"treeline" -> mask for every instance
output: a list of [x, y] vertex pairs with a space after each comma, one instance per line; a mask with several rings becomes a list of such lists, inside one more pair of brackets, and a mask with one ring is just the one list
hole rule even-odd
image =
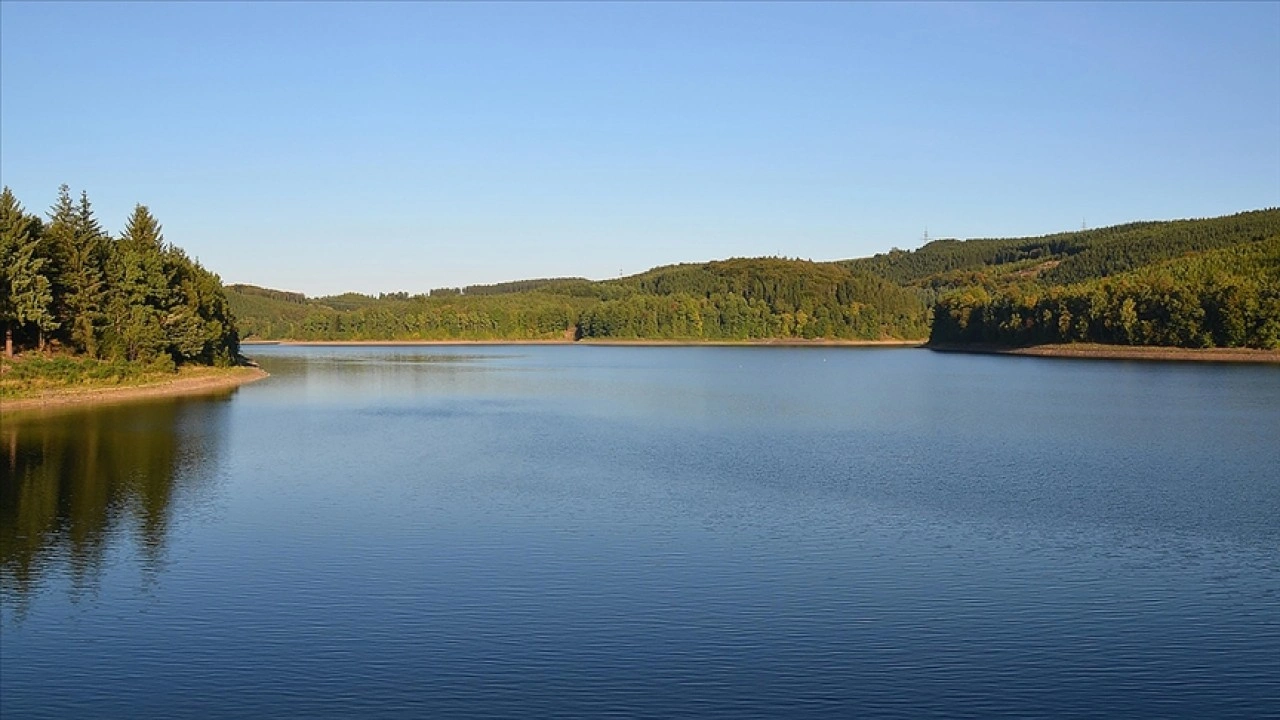
[[[567, 284], [573, 284], [590, 283], [583, 278], [546, 278], [514, 281], [485, 285], [470, 285], [458, 290], [456, 294], [475, 295], [494, 295], [527, 292], [535, 290], [557, 289]], [[438, 290], [433, 290], [431, 294], [436, 294]]]
[[630, 277], [594, 282], [579, 278], [554, 278], [431, 290], [429, 294], [340, 295], [306, 300], [297, 294], [236, 286], [227, 293], [245, 336], [265, 339], [432, 340], [455, 339], [661, 339], [684, 340], [818, 339], [932, 339], [940, 343], [985, 342], [1027, 344], [1083, 340], [1121, 344], [1273, 346], [1274, 292], [1277, 282], [1266, 254], [1280, 235], [1280, 209], [1267, 209], [1210, 219], [1136, 223], [1029, 238], [934, 241], [915, 251], [896, 250], [869, 258], [825, 263], [777, 258], [738, 259], [661, 267]]
[[367, 306], [348, 310], [331, 309], [312, 312], [297, 329], [296, 336], [305, 339], [381, 340], [400, 339], [429, 340], [493, 340], [504, 339], [531, 340], [572, 338], [574, 323], [582, 308], [569, 298], [533, 293], [525, 295], [485, 296], [474, 298], [426, 298], [419, 296], [409, 300], [378, 301]]
[[780, 311], [764, 301], [733, 293], [715, 293], [708, 297], [697, 297], [682, 293], [667, 295], [638, 294], [622, 299], [599, 303], [586, 311], [577, 323], [577, 336], [583, 338], [722, 340], [784, 339], [820, 339], [867, 340], [893, 338], [918, 339], [928, 331], [924, 312], [901, 315], [888, 313], [874, 306], [860, 303], [806, 303], [810, 310]]
[[303, 304], [307, 301], [306, 296], [302, 293], [277, 290], [259, 287], [246, 284], [230, 284], [225, 288], [247, 295], [256, 296], [298, 304]]
[[269, 291], [230, 289], [228, 294], [245, 336], [265, 339], [422, 340], [445, 339], [641, 339], [736, 340], [781, 338], [840, 339], [924, 338], [928, 331], [928, 307], [917, 292], [866, 273], [854, 272], [834, 264], [775, 259], [753, 259], [659, 268], [630, 278], [598, 282], [573, 278], [531, 281], [528, 290], [518, 283], [490, 286], [483, 290], [410, 296], [346, 294], [309, 300], [306, 305], [274, 301]]
[[946, 295], [936, 304], [930, 342], [944, 344], [981, 342], [1011, 345], [1075, 342], [1092, 342], [1125, 345], [1159, 345], [1195, 348], [1216, 347], [1280, 348], [1280, 232], [1267, 239], [1195, 254], [1132, 271], [1075, 284], [1045, 288], [1032, 285], [1015, 286], [993, 293], [978, 285]]
[[927, 307], [918, 293], [865, 272], [856, 272], [836, 264], [774, 258], [758, 258], [662, 267], [628, 278], [598, 284], [622, 293], [619, 298], [604, 301], [590, 309], [579, 322], [580, 337], [737, 340], [756, 339], [849, 339], [920, 338], [928, 333]]
[[63, 184], [46, 220], [27, 212], [7, 186], [0, 194], [0, 324], [4, 327], [6, 356], [25, 348], [44, 349], [51, 343], [91, 357], [173, 365], [185, 363], [231, 364], [238, 354], [238, 333], [219, 278], [164, 239], [159, 222], [144, 205], [137, 205], [118, 238], [104, 232], [85, 193], [73, 201], [69, 188]]
[[1104, 277], [1188, 254], [1259, 241], [1280, 234], [1280, 209], [1271, 208], [1216, 218], [1136, 223], [1029, 238], [956, 240], [936, 240], [914, 251], [896, 251], [841, 263], [849, 268], [865, 270], [900, 284], [939, 289], [959, 289], [977, 280], [989, 285], [1010, 279], [1001, 276], [1043, 264], [1037, 279], [1047, 285], [1066, 284]]
[[260, 295], [229, 289], [228, 297], [245, 338], [315, 340], [489, 340], [509, 339], [532, 340], [573, 338], [576, 321], [589, 300], [539, 293], [469, 297], [426, 295], [400, 297], [398, 293], [378, 298], [359, 296], [364, 301], [357, 301], [350, 295], [313, 299], [302, 305], [271, 300]]

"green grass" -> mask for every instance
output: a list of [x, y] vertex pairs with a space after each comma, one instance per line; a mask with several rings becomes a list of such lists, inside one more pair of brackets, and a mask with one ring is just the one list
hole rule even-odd
[[134, 386], [173, 377], [176, 371], [171, 359], [166, 356], [152, 363], [101, 360], [66, 356], [29, 355], [18, 359], [0, 359], [0, 398], [15, 399], [38, 396], [52, 391]]

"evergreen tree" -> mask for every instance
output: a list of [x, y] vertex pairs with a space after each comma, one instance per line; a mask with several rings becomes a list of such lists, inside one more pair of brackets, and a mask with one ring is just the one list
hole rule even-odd
[[166, 350], [166, 339], [163, 323], [172, 295], [165, 272], [161, 227], [147, 207], [139, 204], [130, 217], [123, 235], [112, 244], [107, 266], [108, 290], [106, 308], [106, 342], [108, 354], [131, 360], [150, 360]]
[[69, 187], [63, 184], [48, 214], [48, 225], [25, 213], [8, 187], [0, 195], [0, 324], [5, 330], [8, 351], [35, 336], [42, 350], [45, 333], [57, 330], [56, 339], [82, 354], [132, 361], [150, 361], [167, 356], [176, 364], [187, 362], [232, 364], [238, 356], [239, 334], [219, 278], [187, 257], [180, 248], [166, 244], [160, 224], [145, 205], [136, 205], [120, 238], [114, 241], [100, 226], [85, 192], [74, 203]]
[[52, 315], [52, 297], [50, 281], [42, 272], [46, 261], [40, 255], [39, 221], [27, 215], [9, 188], [5, 186], [0, 193], [0, 321], [5, 327], [5, 356], [13, 356], [14, 332], [29, 324], [35, 324], [42, 341], [44, 332], [58, 327]]
[[97, 327], [102, 321], [102, 306], [104, 297], [103, 266], [107, 238], [94, 216], [86, 193], [82, 192], [79, 203], [74, 205], [70, 201], [68, 188], [64, 185], [50, 214], [49, 234], [53, 237], [61, 263], [61, 273], [55, 283], [62, 291], [62, 312], [69, 323], [68, 338], [75, 350], [94, 356], [98, 354]]
[[163, 324], [168, 347], [176, 362], [192, 362], [228, 364], [233, 362], [239, 351], [239, 338], [220, 278], [193, 261], [179, 248], [170, 245], [163, 250], [165, 272], [172, 292]]
[[52, 303], [52, 310], [60, 325], [60, 336], [64, 339], [69, 329], [67, 303], [66, 268], [65, 249], [71, 242], [70, 237], [74, 223], [75, 207], [68, 185], [64, 184], [59, 187], [57, 199], [48, 212], [49, 221], [45, 226], [40, 242], [40, 256], [46, 259], [45, 272], [51, 283]]

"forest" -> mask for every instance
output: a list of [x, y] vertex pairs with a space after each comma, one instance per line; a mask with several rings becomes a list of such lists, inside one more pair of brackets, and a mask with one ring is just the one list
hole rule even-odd
[[1050, 343], [1087, 342], [1123, 345], [1150, 345], [1195, 348], [1218, 347], [1280, 348], [1280, 234], [1263, 240], [1191, 255], [1096, 279], [1059, 286], [1015, 285], [992, 292], [979, 284], [944, 296], [935, 307], [931, 338], [933, 343], [990, 343], [1020, 346]]
[[308, 299], [253, 286], [229, 285], [228, 296], [245, 338], [320, 340], [664, 339], [669, 340], [836, 339], [925, 338], [928, 308], [918, 293], [871, 274], [834, 265], [773, 258], [739, 259], [659, 268], [627, 278], [597, 282], [574, 278], [524, 281], [476, 288], [449, 288], [418, 295], [395, 293], [374, 297], [354, 294]]
[[84, 191], [75, 201], [68, 186], [62, 185], [46, 219], [27, 211], [7, 186], [0, 193], [0, 324], [4, 332], [6, 357], [25, 349], [63, 349], [83, 357], [171, 368], [184, 364], [227, 365], [234, 363], [239, 352], [239, 336], [220, 278], [187, 256], [179, 247], [165, 241], [160, 224], [145, 205], [137, 204], [118, 237], [103, 230]]
[[425, 293], [348, 294], [316, 298], [246, 285], [229, 285], [227, 295], [244, 337], [254, 339], [344, 340], [651, 339], [674, 340], [924, 340], [937, 344], [980, 343], [1015, 345], [1076, 341], [1194, 347], [1276, 347], [1280, 307], [1276, 307], [1276, 243], [1280, 241], [1280, 209], [1267, 209], [1208, 219], [1143, 222], [1038, 237], [934, 241], [912, 251], [896, 250], [866, 258], [829, 262], [776, 258], [737, 259], [667, 266], [619, 279], [544, 278], [489, 285], [433, 289]]
[[1135, 223], [1028, 238], [935, 240], [916, 250], [895, 250], [866, 258], [826, 262], [781, 258], [747, 258], [663, 266], [632, 276], [600, 281], [566, 277], [371, 295], [352, 293], [311, 299], [300, 293], [240, 284], [227, 286], [163, 237], [160, 224], [145, 205], [137, 205], [118, 237], [103, 231], [84, 192], [75, 200], [65, 184], [44, 218], [26, 211], [7, 187], [0, 196], [0, 324], [4, 329], [7, 355], [26, 349], [61, 348], [89, 358], [167, 366], [234, 363], [241, 340], [607, 340], [741, 341], [764, 340], [927, 340], [934, 345], [968, 344], [1025, 345], [1072, 342], [1199, 347], [1280, 348], [1280, 209], [1265, 209], [1216, 218]]

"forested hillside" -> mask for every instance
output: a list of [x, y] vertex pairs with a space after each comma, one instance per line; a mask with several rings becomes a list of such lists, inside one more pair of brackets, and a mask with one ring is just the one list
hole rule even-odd
[[1187, 256], [1104, 278], [1054, 287], [1014, 286], [992, 294], [980, 285], [947, 295], [936, 305], [931, 341], [937, 343], [983, 342], [1013, 345], [1073, 342], [1190, 347], [1280, 347], [1280, 234], [1267, 239]]
[[7, 186], [0, 194], [0, 323], [4, 330], [6, 356], [25, 348], [44, 349], [49, 343], [87, 357], [159, 364], [231, 364], [238, 354], [238, 334], [219, 278], [163, 238], [160, 224], [144, 205], [137, 205], [118, 238], [103, 230], [85, 193], [76, 202], [65, 184], [45, 219], [26, 211]]
[[954, 289], [974, 284], [992, 286], [1033, 274], [1044, 284], [1063, 284], [1108, 276], [1190, 253], [1226, 247], [1280, 235], [1280, 209], [1266, 209], [1210, 219], [1136, 223], [1029, 238], [953, 240], [936, 240], [915, 251], [896, 251], [867, 258], [843, 261], [842, 265], [871, 272], [901, 284], [936, 289]]
[[738, 259], [661, 267], [630, 277], [594, 282], [579, 278], [553, 278], [435, 290], [422, 294], [345, 295], [317, 298], [247, 286], [230, 286], [227, 294], [245, 337], [264, 339], [347, 340], [632, 339], [708, 340], [803, 339], [866, 340], [931, 338], [936, 342], [1038, 343], [1082, 340], [1110, 343], [1271, 347], [1277, 342], [1272, 328], [1280, 312], [1274, 305], [1274, 245], [1280, 237], [1280, 210], [1268, 209], [1209, 219], [1137, 223], [1029, 238], [934, 241], [915, 251], [896, 250], [869, 258], [823, 263], [775, 258]]
[[832, 263], [764, 258], [661, 267], [633, 277], [599, 283], [617, 294], [592, 307], [578, 322], [580, 337], [595, 337], [739, 340], [776, 338], [833, 339], [911, 339], [924, 337], [927, 332], [927, 308], [920, 294], [867, 272], [857, 271]]
[[398, 293], [377, 298], [353, 294], [313, 299], [301, 304], [266, 297], [260, 288], [236, 286], [228, 289], [228, 297], [245, 339], [354, 340], [503, 340], [572, 339], [575, 320], [591, 300], [538, 292], [470, 297], [457, 294], [404, 296]]
[[571, 339], [604, 338], [697, 340], [793, 338], [838, 338], [842, 339], [923, 338], [927, 333], [927, 307], [918, 293], [866, 273], [854, 272], [836, 265], [775, 259], [725, 261], [659, 268], [637, 276], [601, 282], [572, 279], [541, 280], [465, 289], [446, 289], [413, 296], [397, 293], [376, 297], [348, 294], [299, 302], [276, 292], [248, 286], [230, 286], [227, 293], [246, 338], [286, 338], [316, 340]]
[[319, 298], [247, 285], [221, 286], [218, 278], [164, 240], [158, 221], [139, 204], [117, 238], [102, 230], [85, 193], [76, 202], [65, 185], [45, 219], [26, 211], [7, 187], [0, 196], [0, 315], [8, 352], [54, 344], [93, 358], [229, 364], [237, 355], [239, 338], [323, 340], [473, 340], [620, 339], [717, 340], [813, 339], [866, 340], [930, 338], [935, 343], [1029, 344], [1080, 341], [1143, 345], [1280, 347], [1279, 209], [1267, 209], [1211, 219], [1137, 223], [1030, 238], [937, 240], [913, 251], [896, 250], [869, 258], [823, 263], [777, 258], [738, 259], [660, 267], [634, 276], [596, 282], [580, 278], [551, 278], [370, 296], [353, 293]]

